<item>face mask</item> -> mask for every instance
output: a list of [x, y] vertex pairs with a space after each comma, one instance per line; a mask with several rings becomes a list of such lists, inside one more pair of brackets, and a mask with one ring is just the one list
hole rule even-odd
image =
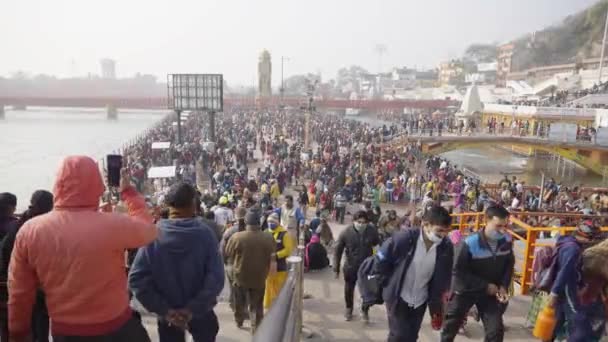
[[495, 231], [488, 232], [488, 233], [486, 236], [490, 239], [494, 241], [497, 241], [501, 239], [505, 236], [505, 234], [495, 230]]
[[269, 229], [273, 230], [277, 228], [275, 227], [279, 226], [275, 223], [269, 223], [268, 225]]
[[430, 241], [434, 243], [438, 243], [442, 241], [443, 239], [443, 237], [442, 237], [435, 232], [434, 231], [432, 232], [426, 232], [427, 237]]
[[366, 224], [361, 223], [357, 222], [354, 224], [354, 228], [358, 231], [360, 231], [364, 229], [366, 225]]

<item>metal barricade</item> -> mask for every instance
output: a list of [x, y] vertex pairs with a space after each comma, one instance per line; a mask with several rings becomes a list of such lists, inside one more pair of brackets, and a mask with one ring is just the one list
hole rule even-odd
[[298, 246], [298, 255], [288, 257], [287, 262], [290, 267], [289, 275], [278, 296], [275, 300], [252, 339], [253, 342], [293, 342], [300, 341], [302, 326], [303, 280], [304, 265], [303, 246]]

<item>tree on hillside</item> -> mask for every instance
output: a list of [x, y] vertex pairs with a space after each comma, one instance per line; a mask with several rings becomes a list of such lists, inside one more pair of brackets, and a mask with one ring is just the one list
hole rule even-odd
[[608, 7], [608, 0], [603, 0], [584, 11], [567, 17], [559, 25], [551, 26], [532, 35], [527, 35], [514, 41], [515, 45], [515, 52], [512, 63], [514, 72], [534, 67], [555, 64], [574, 63], [577, 58], [599, 57], [601, 44]]
[[475, 63], [486, 63], [495, 61], [497, 57], [497, 48], [496, 44], [481, 44], [477, 43], [469, 46], [465, 51], [463, 58], [467, 60], [473, 61]]
[[316, 80], [320, 82], [321, 80], [319, 75], [312, 74], [311, 72], [307, 74], [295, 75], [288, 77], [285, 81], [285, 94], [295, 96], [302, 96], [306, 92], [308, 83]]
[[362, 75], [369, 74], [369, 71], [362, 67], [357, 65], [353, 65], [349, 67], [339, 68], [336, 79], [336, 87], [339, 92], [347, 88], [352, 88], [348, 91], [359, 91], [359, 80]]

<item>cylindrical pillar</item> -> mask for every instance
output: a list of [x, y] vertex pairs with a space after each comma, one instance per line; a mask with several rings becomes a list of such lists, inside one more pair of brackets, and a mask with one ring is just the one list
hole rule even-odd
[[304, 262], [303, 262], [305, 255], [305, 245], [298, 245], [298, 255], [301, 259], [300, 265], [298, 269], [298, 273], [296, 285], [296, 295], [297, 305], [294, 305], [297, 307], [297, 311], [296, 332], [296, 337], [295, 341], [299, 341], [301, 337], [302, 330], [303, 324], [303, 307], [304, 289], [303, 284], [304, 280]]
[[181, 145], [182, 141], [182, 137], [181, 120], [181, 110], [176, 110], [177, 118], [177, 143]]
[[216, 142], [215, 137], [215, 112], [213, 111], [211, 111], [207, 114], [209, 114], [209, 141]]
[[6, 119], [5, 118], [5, 114], [4, 105], [0, 105], [0, 120]]
[[301, 292], [302, 294], [302, 282], [304, 266], [302, 256], [289, 256], [286, 261], [289, 265], [289, 268], [295, 276], [295, 287], [290, 310], [291, 310], [290, 316], [294, 318], [295, 322], [293, 331], [289, 331], [285, 332], [291, 337], [287, 339], [289, 341], [299, 341], [301, 332], [302, 322], [302, 310], [303, 306]]

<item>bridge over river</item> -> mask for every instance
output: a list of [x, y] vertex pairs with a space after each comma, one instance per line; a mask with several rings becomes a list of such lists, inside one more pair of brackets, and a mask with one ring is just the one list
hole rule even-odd
[[608, 170], [608, 145], [601, 145], [588, 139], [579, 138], [569, 141], [560, 137], [527, 135], [493, 134], [478, 132], [471, 134], [443, 133], [440, 137], [435, 129], [432, 136], [429, 131], [408, 135], [403, 135], [392, 143], [419, 143], [424, 153], [439, 154], [453, 150], [463, 149], [471, 147], [481, 147], [491, 145], [516, 146], [554, 154], [576, 163], [600, 175], [606, 174]]

